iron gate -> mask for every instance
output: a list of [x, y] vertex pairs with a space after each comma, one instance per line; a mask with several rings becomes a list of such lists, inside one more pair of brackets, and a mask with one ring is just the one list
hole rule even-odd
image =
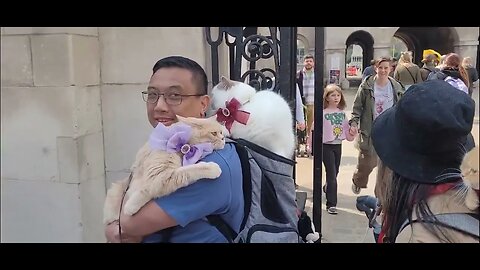
[[[211, 50], [212, 84], [215, 85], [219, 83], [220, 75], [227, 77], [233, 80], [248, 83], [259, 91], [271, 88], [285, 98], [289, 104], [292, 111], [292, 115], [295, 116], [295, 99], [296, 49], [297, 27], [269, 27], [269, 36], [259, 35], [257, 27], [218, 27], [214, 29], [206, 26], [205, 30], [206, 38]], [[322, 115], [323, 105], [323, 95], [324, 27], [315, 27], [315, 39], [316, 43], [315, 52], [316, 62], [321, 64], [315, 67], [315, 115]], [[314, 159], [313, 221], [317, 231], [321, 234], [321, 217], [322, 155], [315, 154]], [[229, 74], [220, 74], [219, 67], [220, 52], [223, 41], [228, 47]], [[314, 141], [322, 141], [323, 128], [322, 121], [316, 121], [315, 127]], [[273, 58], [273, 68], [256, 69], [258, 61]], [[314, 153], [322, 153], [322, 144], [316, 143], [314, 147]], [[249, 66], [242, 74], [242, 63]]]

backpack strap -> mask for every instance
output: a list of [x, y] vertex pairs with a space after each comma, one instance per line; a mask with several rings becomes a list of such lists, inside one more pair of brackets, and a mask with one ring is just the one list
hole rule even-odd
[[251, 193], [252, 193], [251, 171], [248, 155], [247, 149], [242, 145], [236, 141], [234, 144], [239, 157], [241, 163], [243, 182], [244, 206], [244, 214], [242, 222], [240, 228], [240, 232], [244, 228], [250, 212], [251, 206], [252, 197]]
[[399, 233], [406, 227], [412, 223], [418, 222], [431, 223], [461, 232], [475, 238], [480, 239], [479, 230], [479, 219], [478, 214], [470, 213], [448, 213], [444, 214], [440, 214], [434, 215], [438, 220], [430, 219], [417, 219], [410, 222], [408, 219], [404, 222], [400, 228]]
[[414, 82], [415, 85], [416, 81], [416, 80], [412, 73], [410, 72], [409, 68], [405, 66], [405, 68], [408, 72], [412, 78]]
[[238, 234], [231, 228], [229, 224], [224, 221], [219, 215], [210, 215], [206, 217], [210, 224], [216, 227], [228, 241], [229, 243], [233, 243]]
[[[244, 214], [240, 229], [241, 230], [244, 228], [250, 211], [251, 205], [251, 194], [252, 186], [251, 179], [250, 166], [248, 158], [248, 154], [246, 148], [235, 140], [227, 138], [226, 143], [233, 143], [235, 147], [241, 163], [243, 182], [244, 206]], [[210, 215], [206, 217], [210, 224], [216, 227], [228, 241], [229, 243], [233, 243], [236, 238], [238, 234], [232, 229], [230, 225], [223, 220], [219, 215]]]
[[431, 72], [434, 70], [432, 70], [427, 67], [423, 67], [421, 69], [427, 70], [427, 71]]
[[154, 234], [160, 234], [162, 237], [162, 243], [170, 243], [171, 238], [174, 230], [176, 229], [178, 225], [176, 226], [170, 227], [157, 232]]
[[423, 72], [421, 72], [421, 74], [422, 80], [425, 81], [428, 79], [428, 75], [434, 70], [432, 70], [426, 67], [422, 67], [419, 69], [427, 71], [429, 73], [425, 73], [426, 75], [425, 77]]

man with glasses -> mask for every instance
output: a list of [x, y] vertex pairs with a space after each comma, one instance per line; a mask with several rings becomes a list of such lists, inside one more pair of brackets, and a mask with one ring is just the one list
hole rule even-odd
[[[205, 162], [216, 162], [220, 167], [223, 173], [216, 179], [203, 179], [189, 186], [180, 189], [169, 195], [150, 201], [132, 216], [121, 215], [119, 226], [117, 221], [108, 224], [105, 229], [106, 237], [109, 242], [180, 242], [184, 243], [227, 242], [226, 238], [205, 218], [210, 215], [218, 215], [237, 233], [243, 218], [244, 207], [242, 183], [242, 174], [240, 161], [234, 146], [228, 142], [223, 149], [216, 151], [201, 160]], [[149, 123], [154, 127], [160, 123], [168, 127], [177, 121], [176, 115], [187, 117], [204, 117], [210, 103], [210, 98], [207, 94], [207, 77], [204, 70], [193, 60], [179, 56], [171, 56], [159, 60], [154, 66], [147, 90], [141, 93], [146, 104]]]

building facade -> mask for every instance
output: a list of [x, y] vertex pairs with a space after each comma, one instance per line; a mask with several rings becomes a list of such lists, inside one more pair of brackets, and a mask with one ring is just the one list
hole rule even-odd
[[[340, 81], [346, 89], [352, 80], [347, 80], [347, 69], [350, 59], [346, 57], [349, 46], [355, 45], [360, 46], [362, 53], [362, 70], [367, 67], [372, 59], [383, 56], [396, 57], [398, 60], [399, 50], [406, 48], [414, 53], [414, 62], [421, 66], [422, 55], [423, 49], [433, 49], [443, 55], [452, 52], [458, 53], [462, 57], [471, 57], [476, 66], [477, 70], [479, 69], [479, 27], [325, 27], [325, 72], [324, 77], [327, 82], [331, 70], [339, 68], [341, 76]], [[298, 32], [297, 51], [301, 52], [314, 54], [315, 46], [315, 27], [298, 27]], [[403, 43], [400, 49], [395, 50], [395, 44]], [[299, 69], [302, 65], [301, 60], [298, 64]]]

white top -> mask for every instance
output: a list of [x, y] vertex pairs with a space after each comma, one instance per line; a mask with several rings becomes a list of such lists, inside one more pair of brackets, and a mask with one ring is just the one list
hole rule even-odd
[[375, 108], [375, 113], [374, 118], [375, 118], [386, 110], [394, 105], [394, 97], [392, 85], [389, 81], [385, 86], [379, 86], [376, 82], [374, 86]]

